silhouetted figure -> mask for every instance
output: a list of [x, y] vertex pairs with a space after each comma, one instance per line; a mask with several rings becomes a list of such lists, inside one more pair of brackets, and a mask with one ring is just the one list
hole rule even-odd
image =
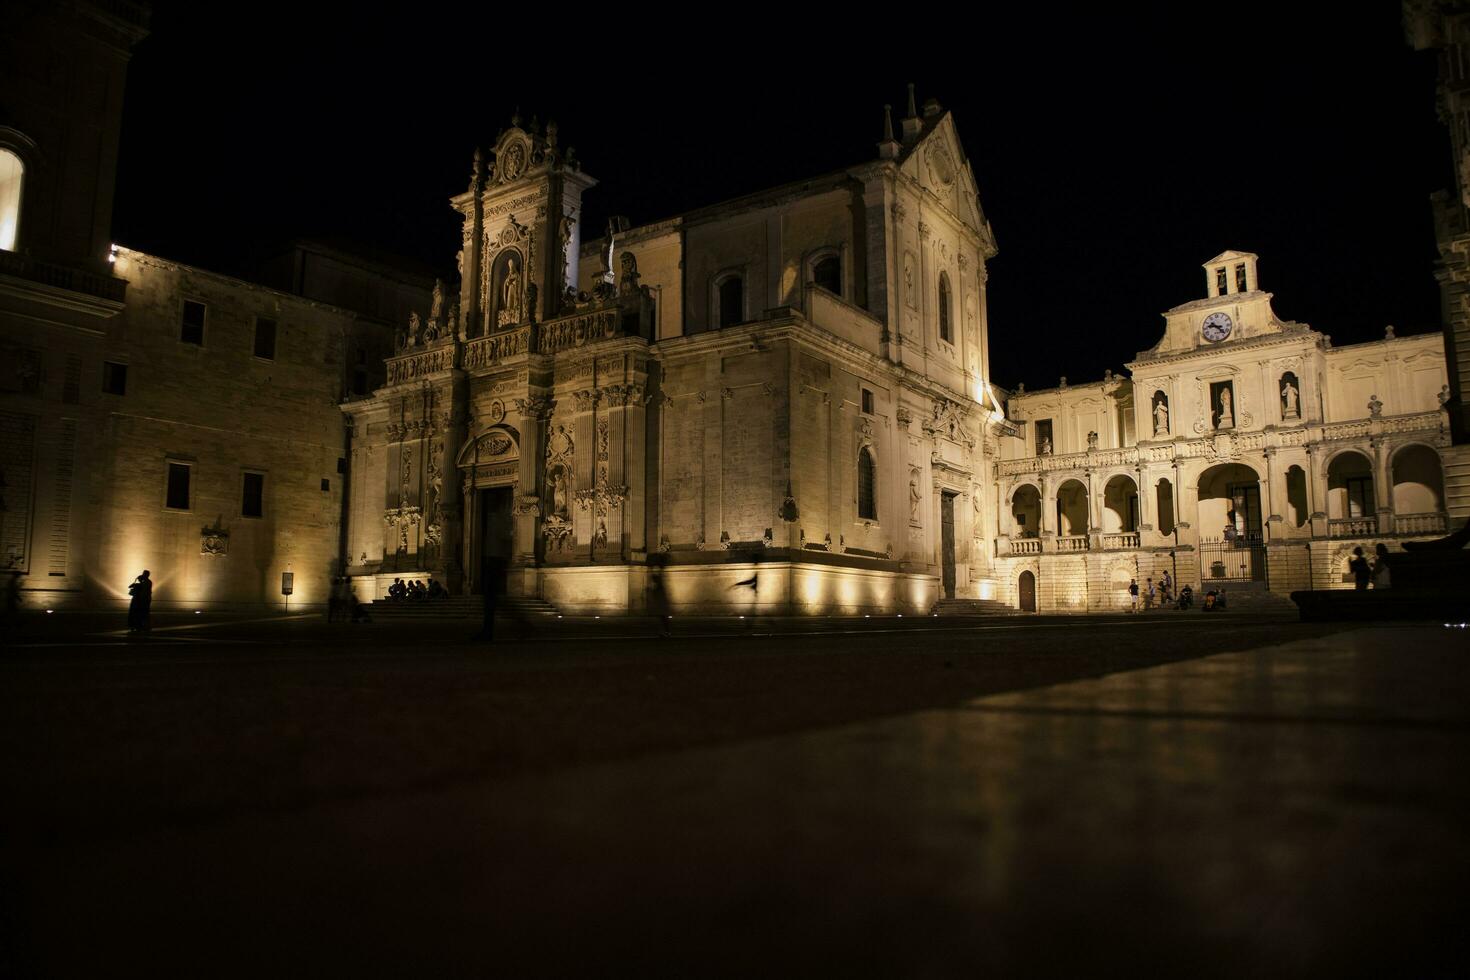
[[671, 637], [671, 617], [670, 604], [665, 586], [663, 569], [657, 565], [650, 567], [648, 589], [648, 605], [650, 613], [658, 619], [661, 639]]
[[1349, 563], [1349, 570], [1353, 574], [1355, 585], [1355, 590], [1367, 590], [1371, 575], [1371, 570], [1368, 562], [1361, 547], [1355, 547], [1352, 552], [1353, 556]]
[[149, 632], [150, 626], [151, 593], [152, 585], [149, 570], [145, 569], [129, 587], [130, 601], [128, 619], [129, 632]]
[[1391, 587], [1390, 559], [1387, 546], [1379, 542], [1375, 547], [1375, 556], [1371, 568], [1371, 580], [1374, 590], [1387, 589]]
[[1178, 602], [1178, 609], [1182, 611], [1190, 609], [1193, 604], [1193, 591], [1191, 585], [1185, 584], [1180, 590]]

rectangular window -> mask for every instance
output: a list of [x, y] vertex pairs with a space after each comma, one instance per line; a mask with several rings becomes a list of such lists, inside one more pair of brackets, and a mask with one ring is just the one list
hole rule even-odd
[[861, 390], [861, 411], [865, 414], [873, 414], [874, 410], [874, 402], [873, 393], [869, 390], [865, 388]]
[[166, 507], [170, 509], [183, 510], [190, 510], [190, 473], [191, 467], [187, 464], [171, 462], [168, 465]]
[[320, 487], [322, 492], [330, 492], [330, 480], [327, 478], [322, 478], [320, 482]]
[[1362, 518], [1375, 515], [1376, 509], [1372, 477], [1347, 478], [1346, 485], [1349, 518]]
[[1235, 279], [1237, 292], [1247, 292], [1247, 278], [1246, 265], [1242, 263], [1235, 266]]
[[203, 342], [206, 313], [206, 306], [202, 303], [185, 299], [183, 307], [180, 338], [182, 342], [202, 346]]
[[277, 322], [272, 319], [258, 317], [255, 322], [254, 356], [263, 359], [275, 359], [276, 337]]
[[103, 362], [103, 373], [102, 386], [104, 393], [116, 395], [125, 395], [127, 383], [127, 365], [108, 361]]
[[241, 513], [242, 517], [257, 518], [263, 517], [263, 502], [264, 474], [247, 472], [243, 476], [243, 483]]
[[339, 457], [337, 461], [337, 472], [340, 474], [345, 474], [347, 470], [347, 460], [343, 457]]
[[1035, 451], [1037, 455], [1044, 455], [1051, 454], [1053, 449], [1052, 423], [1050, 419], [1037, 420], [1035, 427]]

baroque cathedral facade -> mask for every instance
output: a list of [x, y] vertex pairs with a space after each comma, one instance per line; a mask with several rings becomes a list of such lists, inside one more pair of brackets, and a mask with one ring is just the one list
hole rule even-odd
[[347, 572], [361, 596], [380, 596], [395, 577], [439, 578], [453, 591], [476, 593], [492, 557], [508, 563], [510, 592], [538, 596], [571, 613], [638, 611], [644, 607], [650, 569], [659, 568], [672, 605], [679, 611], [928, 612], [940, 597], [993, 595], [991, 461], [1010, 426], [988, 381], [986, 263], [997, 249], [951, 115], [933, 101], [914, 107], [868, 163], [635, 228], [613, 223], [603, 238], [583, 238], [582, 197], [596, 183], [560, 143], [556, 128], [514, 125], [500, 134], [488, 164], [476, 156], [468, 188], [451, 201], [464, 220], [458, 290], [437, 288], [430, 309], [400, 332], [382, 389], [343, 405], [351, 431]]

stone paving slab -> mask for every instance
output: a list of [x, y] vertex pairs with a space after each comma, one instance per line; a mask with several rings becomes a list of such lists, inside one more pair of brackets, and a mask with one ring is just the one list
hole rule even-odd
[[27, 880], [27, 922], [56, 972], [94, 975], [118, 964], [207, 965], [214, 975], [353, 971], [526, 976], [1189, 976], [1458, 975], [1466, 961], [1461, 920], [1470, 850], [1464, 760], [1470, 745], [1470, 674], [1464, 633], [1426, 628], [1379, 628], [1130, 671], [837, 727], [496, 780], [431, 793], [352, 802], [66, 847]]

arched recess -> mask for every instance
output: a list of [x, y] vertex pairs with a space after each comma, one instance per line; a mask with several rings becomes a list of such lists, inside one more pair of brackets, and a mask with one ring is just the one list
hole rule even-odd
[[1260, 476], [1252, 467], [1239, 463], [1225, 463], [1210, 467], [1201, 473], [1198, 484], [1198, 525], [1202, 539], [1216, 540], [1233, 537], [1237, 540], [1259, 540], [1262, 536]]
[[17, 244], [25, 166], [23, 158], [17, 153], [0, 143], [0, 251], [14, 251]]
[[492, 270], [492, 288], [490, 298], [493, 311], [487, 320], [492, 330], [510, 327], [523, 322], [526, 317], [525, 293], [526, 267], [523, 255], [518, 248], [505, 248], [495, 258]]
[[1333, 457], [1328, 464], [1328, 517], [1335, 520], [1371, 517], [1376, 513], [1376, 499], [1372, 464], [1366, 455], [1355, 450], [1346, 450]]
[[951, 320], [951, 311], [952, 305], [949, 279], [946, 272], [941, 271], [939, 276], [938, 293], [938, 305], [939, 335], [940, 339], [948, 343], [953, 343], [953, 330]]
[[1017, 582], [1018, 596], [1018, 607], [1022, 612], [1037, 612], [1036, 589], [1037, 584], [1036, 575], [1028, 569], [1020, 572]]
[[746, 321], [745, 304], [745, 285], [743, 273], [733, 270], [722, 273], [715, 278], [712, 291], [713, 321], [721, 328], [736, 325]]
[[1295, 421], [1301, 419], [1300, 384], [1294, 372], [1287, 371], [1280, 377], [1278, 390], [1280, 401], [1281, 418], [1285, 421]]
[[844, 297], [842, 259], [840, 250], [831, 247], [818, 250], [808, 257], [806, 281], [814, 284], [839, 297]]
[[875, 461], [870, 447], [864, 446], [858, 451], [856, 480], [857, 484], [857, 515], [859, 519], [876, 521], [878, 517], [876, 503], [876, 490], [877, 482]]
[[1156, 486], [1156, 508], [1159, 532], [1166, 535], [1174, 533], [1177, 521], [1176, 517], [1174, 489], [1171, 480], [1164, 478], [1159, 480]]
[[1412, 443], [1404, 446], [1395, 451], [1391, 461], [1392, 487], [1392, 502], [1395, 515], [1426, 514], [1438, 514], [1444, 510], [1444, 484], [1441, 460], [1438, 452], [1424, 444]]
[[1076, 479], [1064, 481], [1058, 489], [1056, 498], [1057, 514], [1057, 534], [1063, 537], [1084, 536], [1088, 531], [1088, 495], [1086, 486]]
[[1131, 477], [1119, 473], [1107, 481], [1103, 491], [1102, 531], [1106, 533], [1132, 532], [1138, 530], [1138, 487]]
[[1291, 527], [1299, 528], [1305, 525], [1310, 518], [1308, 499], [1306, 472], [1299, 466], [1293, 465], [1286, 470], [1286, 482], [1287, 504], [1285, 517]]
[[1015, 489], [1011, 497], [1010, 505], [1016, 536], [1033, 538], [1039, 536], [1041, 511], [1041, 497], [1038, 488], [1031, 484], [1023, 484]]

